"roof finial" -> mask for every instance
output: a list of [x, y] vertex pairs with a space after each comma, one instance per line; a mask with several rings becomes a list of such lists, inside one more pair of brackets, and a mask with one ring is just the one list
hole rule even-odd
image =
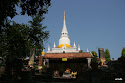
[[74, 47], [76, 47], [75, 42], [74, 43]]
[[43, 57], [45, 53], [43, 48], [42, 55]]
[[64, 11], [64, 20], [63, 24], [62, 33], [67, 33], [68, 35], [68, 32], [66, 26], [65, 15], [65, 9]]
[[89, 52], [88, 48], [87, 47], [87, 52]]
[[56, 46], [54, 41], [54, 43], [54, 49]]
[[65, 9], [64, 11], [64, 21], [65, 19]]
[[78, 43], [78, 50], [80, 50], [80, 45]]
[[50, 51], [50, 46], [48, 44], [48, 51]]

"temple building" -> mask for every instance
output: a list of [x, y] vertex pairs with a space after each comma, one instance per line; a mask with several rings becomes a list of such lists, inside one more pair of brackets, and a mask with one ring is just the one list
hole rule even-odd
[[50, 50], [50, 46], [48, 46], [48, 51], [44, 54], [43, 55], [44, 62], [42, 63], [45, 65], [47, 65], [47, 67], [52, 68], [50, 69], [61, 71], [59, 72], [64, 72], [67, 68], [70, 69], [75, 72], [76, 71], [80, 69], [83, 69], [85, 67], [91, 68], [90, 64], [91, 62], [91, 60], [93, 57], [92, 53], [87, 50], [87, 52], [81, 52], [83, 53], [78, 52], [80, 51], [80, 47], [78, 44], [78, 49], [76, 46], [75, 41], [73, 46], [71, 46], [70, 41], [68, 34], [67, 27], [66, 28], [65, 14], [65, 10], [64, 12], [64, 17], [63, 26], [61, 34], [59, 41], [59, 46], [58, 44], [57, 48], [54, 41], [54, 45], [52, 49], [53, 50]]

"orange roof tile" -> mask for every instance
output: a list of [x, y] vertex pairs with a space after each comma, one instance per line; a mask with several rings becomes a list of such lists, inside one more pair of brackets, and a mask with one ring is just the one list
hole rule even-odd
[[86, 52], [84, 53], [46, 53], [44, 57], [45, 58], [86, 58], [89, 57], [87, 58], [94, 57], [90, 54], [92, 53]]

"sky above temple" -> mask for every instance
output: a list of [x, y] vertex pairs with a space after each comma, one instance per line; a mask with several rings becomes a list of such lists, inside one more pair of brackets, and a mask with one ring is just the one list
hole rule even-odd
[[[45, 20], [43, 21], [43, 25], [47, 26], [47, 28], [46, 30], [50, 31], [50, 36], [48, 40], [45, 44], [45, 50], [46, 52], [49, 44], [51, 49], [52, 48], [55, 40], [56, 46], [58, 46], [61, 33], [63, 25], [63, 21], [64, 11], [65, 9], [66, 19], [66, 24], [69, 35], [71, 46], [73, 46], [73, 44], [75, 41], [77, 48], [79, 43], [81, 50], [83, 50], [83, 52], [86, 52], [88, 47], [89, 51], [96, 51], [98, 54], [98, 48], [104, 48], [104, 49], [108, 48], [111, 56], [112, 59], [113, 57], [116, 61], [117, 59], [117, 58], [121, 56], [121, 52], [123, 47], [125, 47], [125, 0], [53, 0], [51, 1], [51, 5], [48, 9], [48, 13], [43, 16], [45, 16]], [[12, 19], [19, 23], [23, 23], [27, 24], [30, 19], [31, 21], [31, 18], [26, 15], [24, 16], [19, 15], [17, 16], [16, 16]], [[21, 9], [17, 8], [18, 10], [17, 12], [21, 11], [19, 10]]]

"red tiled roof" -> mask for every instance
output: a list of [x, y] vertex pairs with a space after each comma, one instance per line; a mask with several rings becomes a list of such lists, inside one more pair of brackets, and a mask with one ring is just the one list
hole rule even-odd
[[44, 57], [45, 58], [81, 58], [94, 57], [90, 54], [92, 53], [87, 52], [85, 53], [46, 53]]

